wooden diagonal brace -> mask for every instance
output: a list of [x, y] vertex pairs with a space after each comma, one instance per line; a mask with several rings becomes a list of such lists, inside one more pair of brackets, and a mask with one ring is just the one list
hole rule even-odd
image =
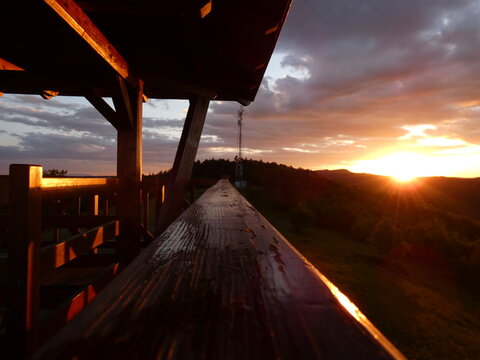
[[93, 90], [86, 90], [84, 96], [105, 118], [117, 131], [121, 129], [122, 124], [117, 114], [114, 109]]
[[190, 100], [190, 104], [181, 137], [176, 154], [173, 167], [168, 182], [165, 201], [161, 209], [156, 225], [156, 235], [158, 235], [172, 223], [180, 213], [184, 202], [184, 195], [188, 187], [201, 135], [209, 104], [209, 98], [201, 96], [197, 96]]

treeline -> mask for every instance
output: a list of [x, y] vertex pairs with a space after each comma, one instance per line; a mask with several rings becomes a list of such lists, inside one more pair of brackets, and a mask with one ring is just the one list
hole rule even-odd
[[[250, 160], [244, 160], [244, 177], [250, 183], [244, 194], [252, 201], [264, 203], [271, 207], [289, 214], [289, 218], [293, 228], [297, 231], [310, 227], [329, 229], [344, 233], [356, 240], [376, 249], [380, 256], [393, 256], [399, 259], [414, 259], [435, 266], [448, 266], [454, 270], [460, 280], [471, 285], [480, 286], [480, 222], [469, 212], [461, 212], [462, 206], [453, 206], [449, 203], [452, 199], [441, 194], [435, 197], [420, 186], [403, 186], [390, 184], [376, 189], [345, 185], [325, 178], [310, 170], [298, 169], [274, 163]], [[234, 179], [235, 165], [233, 161], [213, 159], [195, 163], [194, 177], [219, 177], [225, 174]]]

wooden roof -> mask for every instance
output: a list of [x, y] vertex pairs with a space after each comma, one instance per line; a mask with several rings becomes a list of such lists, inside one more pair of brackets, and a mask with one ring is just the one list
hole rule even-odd
[[[185, 99], [197, 94], [220, 100], [236, 100], [246, 104], [254, 100], [292, 0], [179, 0], [171, 1], [149, 0], [35, 0], [26, 2], [14, 0], [2, 1], [0, 52], [0, 75], [0, 92], [38, 94], [48, 91], [62, 95], [84, 95], [86, 89], [94, 89], [103, 96], [110, 96], [112, 75], [116, 73], [127, 80], [143, 79], [145, 95], [151, 98]], [[27, 71], [14, 71], [20, 68]]]

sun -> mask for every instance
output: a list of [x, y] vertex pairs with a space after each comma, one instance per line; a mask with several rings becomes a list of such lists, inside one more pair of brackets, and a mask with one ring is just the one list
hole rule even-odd
[[417, 176], [407, 173], [401, 173], [403, 174], [391, 175], [394, 180], [400, 183], [405, 183], [413, 181]]
[[387, 155], [387, 156], [380, 158], [368, 160], [364, 160], [358, 163], [355, 170], [375, 174], [389, 176], [398, 182], [403, 183], [411, 182], [418, 177], [424, 176], [428, 176], [431, 169], [431, 163], [428, 158], [421, 154], [406, 152], [400, 152]]

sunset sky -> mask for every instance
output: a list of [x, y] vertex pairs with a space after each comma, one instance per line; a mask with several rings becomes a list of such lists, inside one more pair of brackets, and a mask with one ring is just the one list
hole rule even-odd
[[[343, 169], [389, 175], [399, 167], [407, 167], [418, 176], [440, 175], [474, 177], [480, 176], [480, 2], [476, 0], [294, 0], [291, 10], [255, 102], [244, 110], [244, 157], [313, 169]], [[36, 163], [48, 168], [66, 169], [72, 174], [115, 175], [115, 130], [88, 102], [79, 98], [58, 97], [47, 101], [37, 96], [5, 95], [0, 98], [0, 173], [7, 174], [9, 163]], [[186, 101], [150, 100], [144, 107], [144, 173], [154, 172], [171, 167], [188, 105]], [[239, 104], [213, 102], [210, 106], [197, 159], [234, 158], [236, 151], [236, 114]]]

